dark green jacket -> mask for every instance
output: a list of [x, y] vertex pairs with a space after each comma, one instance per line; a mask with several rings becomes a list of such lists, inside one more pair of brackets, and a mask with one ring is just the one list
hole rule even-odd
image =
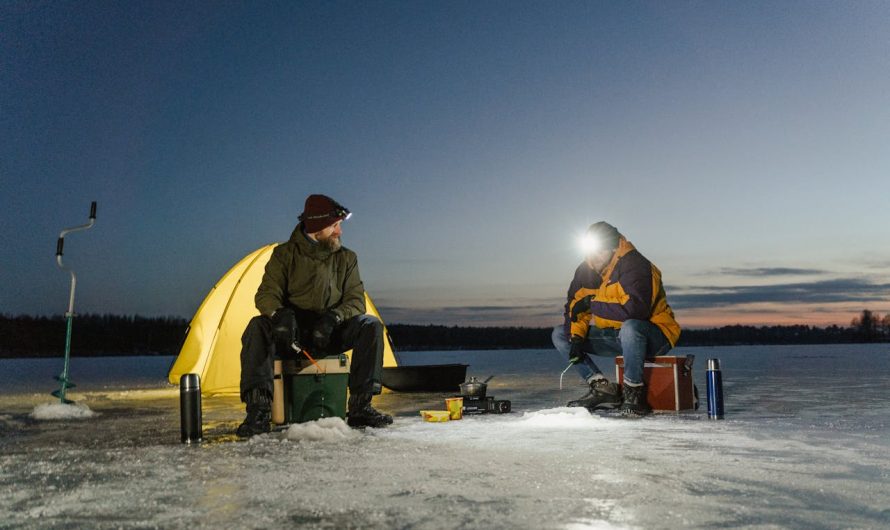
[[273, 251], [255, 298], [255, 305], [262, 314], [269, 316], [276, 310], [288, 304], [321, 314], [331, 310], [343, 320], [365, 313], [364, 287], [360, 277], [356, 253], [343, 247], [333, 252], [322, 245], [312, 241], [305, 235], [301, 224], [295, 228], [288, 241], [277, 246]]

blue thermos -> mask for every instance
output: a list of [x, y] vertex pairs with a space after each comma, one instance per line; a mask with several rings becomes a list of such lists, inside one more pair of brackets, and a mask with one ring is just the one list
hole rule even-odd
[[724, 419], [724, 405], [723, 398], [722, 377], [719, 359], [713, 358], [708, 360], [708, 365], [706, 373], [708, 418], [711, 419]]

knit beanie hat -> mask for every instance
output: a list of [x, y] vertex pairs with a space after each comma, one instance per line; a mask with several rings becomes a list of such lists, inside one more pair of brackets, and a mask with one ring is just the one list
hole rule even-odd
[[331, 198], [324, 195], [314, 194], [307, 197], [305, 204], [303, 213], [298, 218], [303, 224], [306, 233], [313, 233], [318, 232], [332, 225], [338, 221], [347, 219], [351, 216], [351, 212]]

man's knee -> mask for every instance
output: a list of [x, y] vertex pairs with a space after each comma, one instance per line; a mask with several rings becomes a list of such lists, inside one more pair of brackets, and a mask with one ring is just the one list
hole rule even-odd
[[645, 327], [650, 323], [648, 321], [636, 319], [628, 319], [622, 323], [619, 335], [625, 336], [630, 335], [643, 335], [645, 331]]
[[268, 334], [270, 330], [270, 324], [268, 319], [261, 315], [259, 315], [252, 318], [248, 323], [243, 334], [242, 339], [243, 340], [253, 336], [264, 336]]
[[383, 329], [383, 323], [378, 317], [373, 315], [365, 314], [357, 317], [359, 321], [363, 327], [367, 326], [369, 327]]
[[371, 315], [362, 315], [357, 317], [360, 325], [360, 334], [364, 334], [378, 336], [382, 336], [384, 328], [382, 321], [378, 317]]

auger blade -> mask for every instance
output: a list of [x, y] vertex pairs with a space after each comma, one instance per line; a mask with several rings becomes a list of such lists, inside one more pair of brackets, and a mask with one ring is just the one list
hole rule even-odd
[[72, 382], [68, 379], [63, 377], [60, 375], [56, 376], [54, 376], [54, 379], [59, 382], [64, 383], [65, 387], [69, 389], [71, 388], [75, 388], [77, 385]]
[[57, 398], [59, 398], [62, 403], [67, 404], [74, 404], [75, 402], [66, 398], [61, 397], [61, 390], [56, 390], [51, 392], [51, 395]]

